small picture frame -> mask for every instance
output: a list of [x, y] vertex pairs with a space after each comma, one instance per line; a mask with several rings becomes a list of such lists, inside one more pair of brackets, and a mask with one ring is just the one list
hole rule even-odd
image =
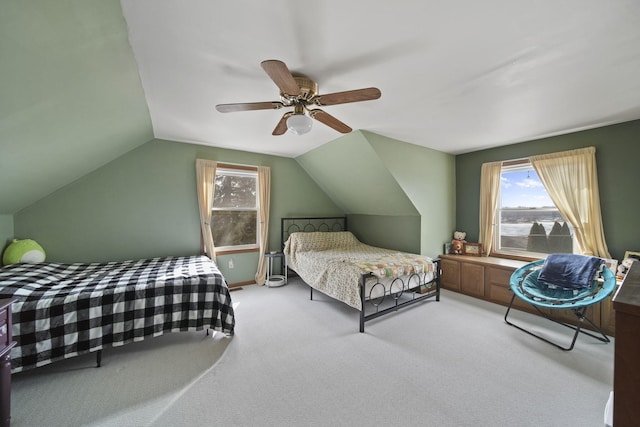
[[482, 252], [482, 244], [478, 243], [465, 242], [463, 246], [463, 249], [462, 253], [463, 255], [474, 256], [481, 256]]
[[623, 259], [628, 259], [630, 258], [640, 261], [640, 252], [628, 251], [626, 251]]
[[615, 275], [617, 274], [618, 260], [614, 259], [605, 259], [605, 263], [606, 267], [610, 269], [613, 273]]
[[443, 246], [443, 253], [446, 254], [451, 254], [452, 252], [452, 246], [450, 242], [445, 242]]

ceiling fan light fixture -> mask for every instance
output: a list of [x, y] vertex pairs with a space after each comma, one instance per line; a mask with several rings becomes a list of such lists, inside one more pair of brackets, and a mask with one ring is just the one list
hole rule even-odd
[[287, 122], [286, 120], [288, 130], [297, 135], [301, 135], [310, 132], [312, 125], [312, 119], [303, 113], [294, 114], [287, 118]]
[[320, 107], [378, 99], [381, 95], [380, 89], [373, 87], [318, 95], [318, 84], [304, 75], [293, 75], [284, 62], [277, 60], [265, 60], [260, 63], [263, 69], [280, 90], [280, 101], [225, 104], [217, 104], [215, 109], [222, 113], [242, 111], [278, 109], [285, 107], [293, 107], [294, 109], [283, 114], [272, 132], [273, 136], [283, 135], [288, 131], [297, 135], [302, 135], [311, 131], [313, 119], [343, 134], [350, 133], [353, 129], [331, 115], [316, 107]]

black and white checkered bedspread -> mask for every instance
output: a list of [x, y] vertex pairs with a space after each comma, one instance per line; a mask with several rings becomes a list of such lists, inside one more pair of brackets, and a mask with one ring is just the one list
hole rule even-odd
[[12, 372], [17, 372], [74, 356], [170, 332], [200, 330], [209, 328], [231, 335], [234, 330], [235, 320], [230, 296], [225, 280], [215, 264], [205, 256], [169, 257], [120, 262], [59, 264], [60, 263], [16, 264], [0, 268], [0, 297], [14, 297], [12, 334], [17, 344], [12, 350]]

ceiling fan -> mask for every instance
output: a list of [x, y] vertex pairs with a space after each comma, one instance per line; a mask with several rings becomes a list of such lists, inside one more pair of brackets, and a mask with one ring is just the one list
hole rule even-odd
[[303, 75], [293, 75], [289, 70], [284, 62], [277, 60], [266, 60], [260, 63], [264, 70], [280, 90], [280, 101], [244, 103], [224, 104], [215, 105], [218, 111], [224, 113], [240, 111], [275, 109], [286, 107], [293, 107], [293, 111], [284, 113], [271, 135], [283, 135], [288, 130], [296, 134], [304, 134], [311, 130], [312, 118], [342, 133], [351, 133], [352, 128], [319, 108], [310, 108], [308, 107], [325, 106], [378, 99], [381, 95], [380, 89], [373, 87], [319, 95], [317, 83]]

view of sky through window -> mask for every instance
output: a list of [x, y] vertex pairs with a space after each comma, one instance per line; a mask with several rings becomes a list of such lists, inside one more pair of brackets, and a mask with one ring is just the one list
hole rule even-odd
[[553, 207], [554, 205], [539, 178], [535, 170], [524, 170], [520, 171], [515, 171], [503, 172], [501, 175], [501, 189], [502, 207], [506, 208], [529, 207]]

